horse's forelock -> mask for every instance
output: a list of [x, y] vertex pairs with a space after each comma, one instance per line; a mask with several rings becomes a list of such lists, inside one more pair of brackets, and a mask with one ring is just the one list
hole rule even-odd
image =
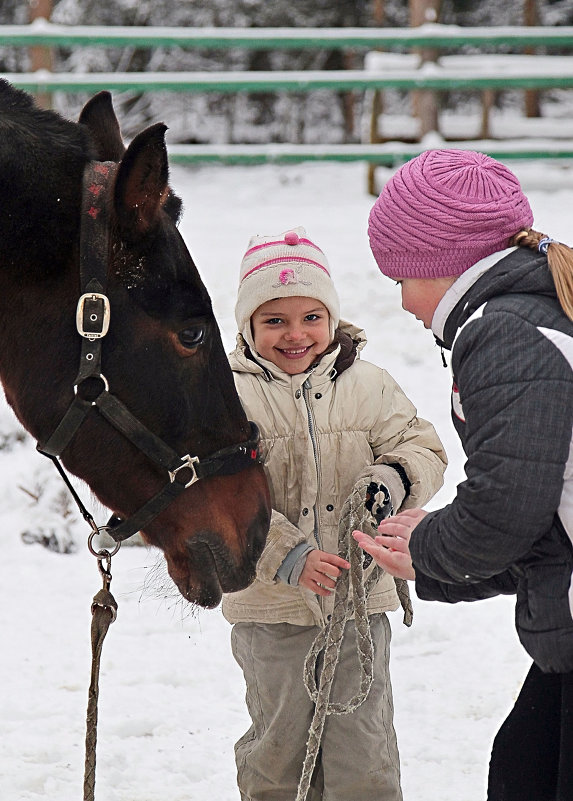
[[181, 218], [183, 210], [183, 204], [181, 198], [180, 198], [170, 190], [163, 205], [165, 211], [175, 224], [178, 224]]

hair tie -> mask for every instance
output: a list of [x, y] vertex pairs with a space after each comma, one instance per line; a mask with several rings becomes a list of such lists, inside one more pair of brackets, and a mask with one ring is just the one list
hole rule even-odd
[[543, 237], [539, 242], [537, 246], [538, 252], [547, 255], [548, 246], [555, 241], [549, 237]]

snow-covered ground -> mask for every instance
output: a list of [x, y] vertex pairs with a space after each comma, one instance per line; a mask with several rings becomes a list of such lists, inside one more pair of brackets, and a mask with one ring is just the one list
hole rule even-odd
[[[158, 551], [124, 547], [113, 561], [112, 589], [120, 607], [103, 648], [96, 795], [100, 801], [237, 801], [232, 743], [248, 726], [242, 677], [229, 651], [230, 628], [218, 611], [197, 611], [185, 606], [169, 586]], [[2, 529], [0, 619], [3, 646], [0, 662], [0, 798], [6, 801], [77, 801], [82, 789], [85, 718], [90, 665], [90, 603], [101, 583], [95, 560], [86, 550], [87, 525], [71, 516], [68, 529], [78, 546], [74, 553], [60, 554], [22, 541], [21, 532], [49, 523], [51, 502], [62, 510], [61, 488], [29, 440], [0, 451], [0, 511]], [[399, 290], [377, 272], [368, 247], [365, 224], [373, 199], [366, 193], [366, 169], [362, 164], [172, 169], [172, 185], [183, 197], [186, 209], [181, 229], [212, 297], [228, 350], [234, 343], [233, 307], [239, 261], [252, 233], [277, 233], [301, 224], [328, 254], [341, 298], [343, 317], [364, 326], [370, 339], [364, 357], [387, 368], [441, 435], [450, 457], [445, 486], [427, 508], [448, 503], [463, 475], [463, 457], [449, 418], [449, 371], [444, 369], [431, 335], [400, 309]], [[450, 607], [416, 600], [414, 626], [406, 630], [398, 613], [393, 614], [392, 676], [405, 801], [483, 801], [490, 742], [512, 703], [530, 663], [514, 633], [512, 599], [502, 598], [476, 604]], [[521, 164], [515, 168], [531, 200], [538, 229], [570, 242], [573, 168], [555, 163]], [[0, 441], [17, 428], [3, 400], [0, 404]], [[50, 498], [32, 499], [44, 487]], [[95, 517], [103, 523], [106, 513], [99, 508]], [[90, 494], [82, 489], [84, 499], [91, 506]]]

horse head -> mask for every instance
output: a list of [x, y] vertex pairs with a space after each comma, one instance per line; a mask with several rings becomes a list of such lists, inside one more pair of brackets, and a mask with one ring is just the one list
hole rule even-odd
[[110, 530], [117, 540], [140, 528], [146, 541], [163, 549], [170, 575], [185, 598], [208, 608], [218, 604], [222, 592], [241, 589], [252, 580], [269, 524], [270, 502], [263, 469], [257, 457], [256, 428], [247, 420], [236, 392], [207, 290], [176, 227], [182, 204], [169, 188], [164, 124], [156, 124], [139, 133], [125, 149], [109, 93], [101, 92], [86, 105], [77, 124], [35, 107], [29, 96], [0, 81], [0, 342], [0, 373], [8, 402], [44, 452], [60, 458], [65, 468], [85, 481], [102, 503], [114, 512], [117, 527]]

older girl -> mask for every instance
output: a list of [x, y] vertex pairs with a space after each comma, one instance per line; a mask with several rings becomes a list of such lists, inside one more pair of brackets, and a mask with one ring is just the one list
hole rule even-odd
[[450, 505], [431, 513], [412, 508], [381, 524], [376, 540], [355, 531], [356, 540], [390, 573], [415, 581], [417, 594], [426, 600], [471, 601], [500, 594], [517, 594], [516, 626], [521, 642], [534, 661], [516, 705], [494, 740], [490, 771], [488, 801], [566, 801], [573, 798], [573, 450], [573, 251], [532, 228], [533, 214], [515, 175], [502, 164], [480, 153], [456, 150], [426, 151], [402, 167], [388, 182], [371, 211], [369, 225], [371, 248], [381, 271], [400, 284], [403, 307], [432, 330], [439, 344], [452, 351], [452, 418], [467, 455], [466, 476]]

